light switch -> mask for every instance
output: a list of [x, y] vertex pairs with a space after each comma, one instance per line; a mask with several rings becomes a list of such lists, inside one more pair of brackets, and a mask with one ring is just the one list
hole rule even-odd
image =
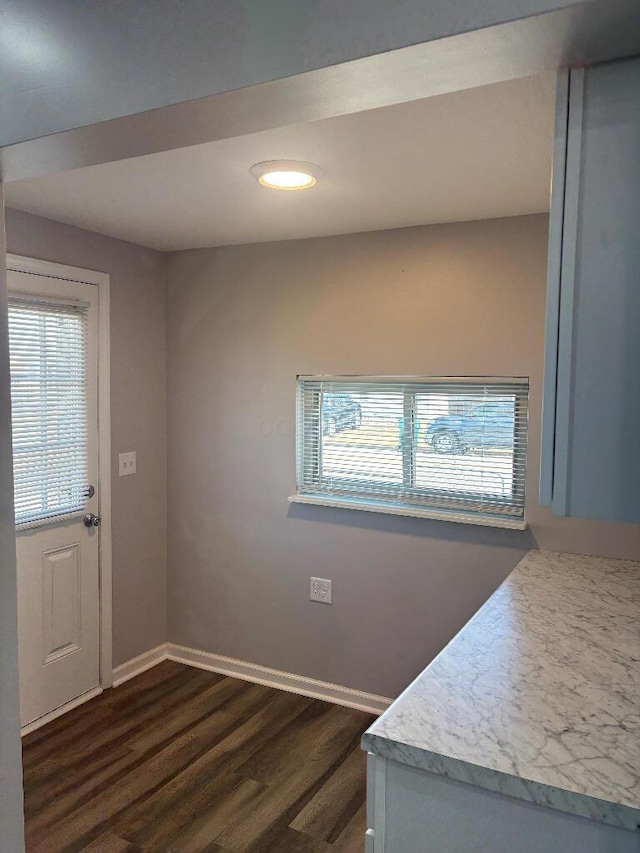
[[119, 454], [119, 476], [126, 476], [136, 474], [136, 451]]

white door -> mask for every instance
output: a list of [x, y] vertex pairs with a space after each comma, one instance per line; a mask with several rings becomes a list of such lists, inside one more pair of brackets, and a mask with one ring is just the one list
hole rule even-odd
[[99, 686], [100, 677], [100, 617], [97, 368], [98, 336], [98, 286], [26, 273], [8, 271], [9, 314], [18, 585], [18, 622], [21, 722], [24, 726]]

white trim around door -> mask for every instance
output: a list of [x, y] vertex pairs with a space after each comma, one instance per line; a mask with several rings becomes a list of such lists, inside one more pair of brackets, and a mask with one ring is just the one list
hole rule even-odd
[[[112, 659], [112, 541], [111, 518], [111, 445], [110, 392], [110, 276], [105, 273], [64, 265], [58, 263], [15, 255], [7, 253], [6, 262], [7, 270], [69, 281], [97, 285], [99, 298], [98, 387], [98, 406], [99, 440], [98, 461], [101, 526], [99, 548], [100, 606], [100, 689], [111, 687], [113, 678]], [[78, 704], [96, 694], [92, 691], [73, 701]], [[30, 730], [47, 721], [48, 717], [30, 724]]]

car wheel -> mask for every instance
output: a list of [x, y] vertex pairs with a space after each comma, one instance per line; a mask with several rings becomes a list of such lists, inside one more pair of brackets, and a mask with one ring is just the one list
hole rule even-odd
[[433, 447], [436, 452], [443, 454], [449, 454], [458, 452], [460, 445], [457, 435], [449, 430], [441, 430], [434, 435], [432, 442]]
[[337, 422], [335, 416], [327, 419], [325, 430], [325, 435], [332, 437], [336, 435], [337, 431]]
[[359, 409], [354, 415], [352, 426], [353, 429], [359, 429], [361, 425], [362, 421], [362, 414]]

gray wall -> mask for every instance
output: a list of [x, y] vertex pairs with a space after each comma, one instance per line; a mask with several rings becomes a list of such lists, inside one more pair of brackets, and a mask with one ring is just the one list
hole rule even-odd
[[[112, 441], [113, 597], [113, 662], [115, 666], [157, 645], [166, 641], [166, 395], [165, 372], [165, 255], [154, 251], [14, 210], [6, 210], [8, 252], [109, 273], [111, 278], [111, 419]], [[137, 475], [118, 478], [118, 453], [137, 450]]]
[[[441, 648], [531, 547], [640, 559], [640, 527], [557, 519], [537, 503], [547, 235], [546, 215], [307, 240], [190, 251], [169, 255], [167, 280], [169, 487], [169, 639], [178, 643], [371, 692], [394, 697]], [[361, 374], [527, 375], [531, 377], [529, 459], [527, 481], [529, 531], [518, 532], [315, 507], [289, 506], [286, 499], [295, 490], [294, 391], [296, 374]], [[309, 576], [333, 578], [335, 603], [331, 608], [308, 602]]]
[[2, 849], [9, 853], [19, 853], [24, 849], [23, 840], [22, 766], [21, 759], [17, 655], [17, 626], [13, 480], [11, 454], [10, 394], [7, 325], [5, 249], [5, 230], [2, 185], [0, 184], [0, 295], [0, 828], [2, 839]]

